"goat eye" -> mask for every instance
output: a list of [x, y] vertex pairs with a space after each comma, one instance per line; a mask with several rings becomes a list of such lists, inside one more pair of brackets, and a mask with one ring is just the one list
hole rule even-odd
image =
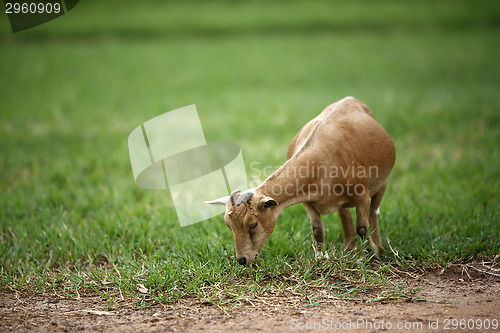
[[256, 228], [258, 224], [257, 220], [256, 222], [252, 223], [253, 224], [250, 224], [249, 228], [250, 230]]

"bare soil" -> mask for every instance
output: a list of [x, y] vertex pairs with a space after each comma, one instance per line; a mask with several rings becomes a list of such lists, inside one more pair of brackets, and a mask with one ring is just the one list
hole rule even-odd
[[254, 298], [232, 309], [224, 309], [195, 300], [183, 300], [170, 304], [160, 304], [144, 309], [138, 309], [132, 304], [120, 306], [110, 312], [102, 298], [93, 296], [83, 297], [79, 300], [71, 300], [52, 295], [45, 295], [0, 289], [0, 332], [68, 332], [83, 331], [116, 332], [128, 331], [141, 332], [194, 332], [198, 331], [219, 332], [245, 331], [258, 332], [286, 332], [304, 330], [313, 332], [338, 331], [346, 332], [413, 331], [424, 332], [475, 331], [488, 332], [499, 331], [498, 324], [500, 317], [500, 276], [495, 272], [484, 272], [479, 265], [457, 265], [445, 271], [438, 270], [424, 274], [404, 273], [400, 281], [410, 288], [418, 289], [410, 298], [369, 302], [339, 299], [317, 291], [318, 306], [308, 306], [293, 296], [281, 295], [274, 300]]

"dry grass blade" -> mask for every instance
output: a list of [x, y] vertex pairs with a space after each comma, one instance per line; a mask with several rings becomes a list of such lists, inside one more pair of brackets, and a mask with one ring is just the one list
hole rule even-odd
[[79, 310], [64, 312], [64, 315], [75, 315], [85, 313], [90, 314], [94, 314], [100, 316], [112, 316], [116, 315], [115, 313], [107, 311], [93, 310], [87, 310], [83, 309], [85, 310]]
[[[499, 274], [485, 270], [477, 268], [469, 264], [464, 265], [469, 268], [471, 268], [481, 273], [494, 276], [496, 277], [500, 277], [500, 274]], [[485, 267], [488, 267], [486, 266], [482, 265]]]

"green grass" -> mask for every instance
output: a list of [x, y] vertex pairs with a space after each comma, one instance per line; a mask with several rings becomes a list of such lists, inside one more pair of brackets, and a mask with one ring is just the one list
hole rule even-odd
[[[63, 17], [29, 31], [11, 34], [5, 14], [0, 17], [0, 285], [4, 288], [55, 293], [75, 298], [90, 292], [102, 295], [112, 307], [123, 300], [133, 299], [140, 307], [190, 296], [226, 308], [266, 295], [299, 295], [305, 305], [316, 305], [318, 289], [336, 297], [373, 300], [411, 296], [411, 292], [392, 281], [392, 268], [409, 269], [491, 259], [500, 253], [500, 152], [500, 49], [498, 42], [500, 6], [494, 1], [434, 1], [332, 2], [237, 2], [184, 3], [164, 2], [133, 3], [85, 1]], [[341, 227], [337, 214], [324, 217], [331, 261], [315, 261], [309, 223], [304, 209], [298, 206], [285, 209], [256, 266], [245, 268], [235, 265], [233, 239], [221, 216], [181, 229], [167, 192], [141, 189], [134, 184], [128, 155], [127, 136], [139, 124], [169, 110], [196, 103], [207, 141], [231, 141], [241, 146], [250, 180], [259, 176], [251, 162], [274, 166], [283, 163], [288, 144], [299, 128], [329, 104], [350, 94], [366, 103], [396, 143], [397, 159], [382, 206], [381, 233], [399, 255], [387, 251], [375, 265], [369, 252], [345, 253], [341, 250]], [[149, 288], [146, 294], [138, 292], [137, 283]]]

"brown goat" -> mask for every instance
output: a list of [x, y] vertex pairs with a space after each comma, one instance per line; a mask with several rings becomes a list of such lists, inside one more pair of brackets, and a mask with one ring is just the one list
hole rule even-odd
[[[243, 265], [249, 264], [257, 258], [274, 229], [278, 215], [288, 206], [302, 203], [306, 209], [311, 223], [317, 250], [321, 252], [325, 237], [325, 231], [320, 214], [329, 214], [338, 210], [342, 224], [346, 248], [354, 248], [356, 232], [362, 237], [368, 236], [369, 245], [377, 254], [381, 246], [378, 223], [379, 219], [379, 207], [387, 185], [389, 175], [395, 162], [395, 148], [391, 139], [384, 129], [379, 125], [366, 105], [352, 97], [347, 97], [330, 105], [319, 115], [305, 125], [293, 139], [288, 150], [287, 161], [257, 188], [241, 192], [237, 190], [230, 195], [207, 203], [227, 206], [224, 221], [234, 234], [237, 262]], [[354, 229], [350, 208], [356, 207], [356, 229]]]

